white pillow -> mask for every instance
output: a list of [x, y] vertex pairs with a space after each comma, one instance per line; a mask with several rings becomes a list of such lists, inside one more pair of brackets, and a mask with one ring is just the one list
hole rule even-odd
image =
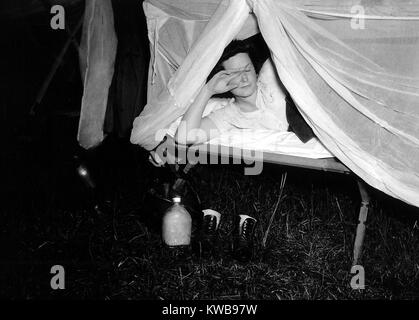
[[277, 117], [282, 124], [283, 130], [286, 131], [288, 127], [288, 122], [286, 116], [286, 90], [281, 82], [277, 73], [276, 68], [274, 64], [270, 58], [266, 61], [265, 61], [259, 73], [258, 78], [258, 82], [263, 84], [264, 91], [269, 97], [266, 107], [270, 109]]

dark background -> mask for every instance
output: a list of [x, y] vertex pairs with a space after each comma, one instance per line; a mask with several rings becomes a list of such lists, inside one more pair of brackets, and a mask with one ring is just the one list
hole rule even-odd
[[[113, 1], [114, 19], [118, 42], [114, 81], [111, 86], [104, 130], [107, 136], [103, 144], [92, 150], [85, 150], [79, 147], [76, 139], [83, 87], [80, 72], [77, 49], [72, 43], [63, 57], [41, 102], [36, 104], [37, 94], [72, 31], [84, 13], [84, 0], [65, 6], [66, 30], [53, 30], [50, 26], [51, 16], [47, 1], [43, 1], [45, 8], [41, 5], [31, 12], [30, 1], [5, 2], [0, 6], [1, 60], [0, 86], [1, 154], [2, 187], [1, 224], [1, 257], [0, 296], [25, 298], [25, 290], [31, 282], [36, 281], [38, 268], [43, 258], [33, 256], [32, 244], [38, 242], [42, 232], [56, 232], [54, 225], [57, 221], [64, 222], [59, 210], [79, 210], [83, 222], [98, 214], [95, 206], [109, 207], [114, 197], [116, 181], [124, 180], [127, 196], [136, 199], [144, 184], [138, 174], [142, 171], [141, 164], [146, 156], [143, 151], [128, 142], [133, 119], [141, 112], [146, 100], [146, 87], [149, 53], [146, 24], [140, 0]], [[76, 168], [81, 164], [87, 167], [96, 187], [92, 190], [77, 174]], [[58, 250], [67, 257], [77, 253], [78, 247]], [[76, 34], [74, 40], [79, 43], [81, 35], [81, 29]]]

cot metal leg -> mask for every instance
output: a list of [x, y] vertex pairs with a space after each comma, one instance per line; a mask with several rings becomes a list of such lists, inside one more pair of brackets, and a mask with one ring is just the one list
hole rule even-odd
[[357, 265], [360, 260], [362, 252], [362, 248], [365, 235], [367, 217], [369, 209], [370, 197], [368, 193], [367, 186], [362, 180], [358, 179], [358, 185], [361, 197], [361, 202], [359, 216], [359, 222], [357, 227], [353, 253], [353, 261], [352, 265]]

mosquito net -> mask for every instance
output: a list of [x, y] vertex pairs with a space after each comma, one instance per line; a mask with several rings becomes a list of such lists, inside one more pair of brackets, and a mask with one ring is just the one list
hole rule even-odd
[[79, 123], [78, 136], [78, 140], [81, 146], [87, 149], [98, 145], [104, 139], [103, 126], [106, 110], [109, 90], [114, 72], [114, 65], [117, 48], [117, 40], [114, 25], [114, 20], [111, 0], [93, 0], [85, 2], [85, 9], [82, 35], [79, 50], [79, 55], [80, 67], [84, 86]]
[[244, 0], [219, 1], [215, 0], [174, 1], [164, 0], [150, 0], [144, 3], [151, 46], [151, 56], [148, 89], [148, 102], [142, 113], [135, 119], [130, 141], [150, 150], [157, 146], [162, 138], [161, 132], [186, 111], [229, 42], [235, 38], [245, 38], [260, 31], [268, 46], [278, 74], [304, 118], [324, 145], [351, 170], [371, 185], [408, 203], [419, 206], [419, 57], [419, 1], [397, 0], [302, 0], [298, 1]]

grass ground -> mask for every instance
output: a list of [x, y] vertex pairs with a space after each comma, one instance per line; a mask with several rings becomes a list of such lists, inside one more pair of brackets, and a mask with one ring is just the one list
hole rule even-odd
[[[260, 176], [244, 176], [242, 166], [203, 166], [195, 169], [194, 177], [203, 206], [211, 208], [223, 213], [218, 254], [212, 258], [202, 258], [195, 252], [169, 250], [163, 246], [158, 229], [149, 223], [143, 206], [144, 193], [156, 171], [145, 161], [145, 155], [121, 147], [89, 158], [91, 167], [103, 167], [102, 161], [107, 158], [106, 169], [93, 170], [99, 185], [107, 186], [100, 191], [111, 201], [99, 211], [93, 209], [93, 197], [75, 174], [75, 167], [70, 156], [72, 149], [55, 143], [44, 145], [15, 145], [6, 162], [11, 165], [4, 171], [7, 199], [3, 204], [2, 233], [1, 296], [13, 298], [83, 299], [270, 299], [419, 299], [419, 242], [418, 211], [375, 191], [369, 217], [362, 264], [365, 269], [365, 290], [354, 290], [350, 287], [351, 273], [352, 249], [360, 201], [356, 185], [351, 177], [266, 165]], [[232, 223], [234, 214], [245, 213], [255, 216], [259, 222], [256, 233], [256, 256], [250, 263], [239, 263], [231, 258], [229, 250], [232, 236]], [[66, 290], [54, 291], [50, 289], [50, 268], [58, 263], [66, 269]], [[276, 206], [276, 212], [264, 246], [262, 242]], [[280, 200], [281, 180], [286, 171], [287, 176]]]

